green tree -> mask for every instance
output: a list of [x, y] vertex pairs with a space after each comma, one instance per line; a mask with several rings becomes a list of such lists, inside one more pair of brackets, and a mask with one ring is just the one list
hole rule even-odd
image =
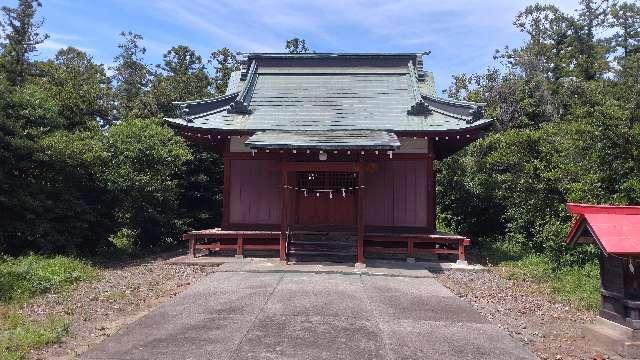
[[640, 6], [635, 3], [624, 2], [612, 4], [611, 9], [609, 27], [616, 29], [616, 31], [611, 38], [613, 46], [622, 49], [622, 58], [631, 54], [640, 52]]
[[93, 58], [85, 53], [73, 47], [58, 50], [53, 59], [36, 64], [40, 75], [33, 81], [56, 102], [59, 113], [50, 115], [59, 117], [63, 123], [63, 128], [69, 130], [79, 129], [97, 121], [103, 124], [109, 124], [113, 114], [113, 91], [109, 77], [105, 73], [104, 67], [93, 62]]
[[606, 39], [599, 39], [595, 37], [602, 31], [607, 21], [609, 11], [608, 0], [580, 0], [582, 6], [578, 11], [577, 20], [574, 27], [573, 43], [575, 66], [577, 74], [581, 79], [588, 80], [593, 80], [601, 78], [609, 69], [609, 64], [606, 58], [610, 52], [610, 48]]
[[633, 21], [636, 7], [620, 3], [609, 9], [606, 2], [585, 0], [575, 15], [566, 14], [549, 5], [532, 5], [518, 14], [514, 25], [527, 36], [523, 46], [498, 52], [496, 59], [502, 63], [484, 73], [467, 75], [456, 75], [447, 92], [450, 97], [487, 103], [487, 115], [496, 119], [496, 130], [458, 154], [437, 164], [440, 170], [438, 192], [441, 226], [477, 237], [483, 245], [515, 258], [531, 254], [544, 254], [559, 266], [593, 260], [595, 253], [589, 249], [569, 250], [562, 242], [571, 221], [563, 205], [568, 201], [593, 203], [640, 204], [640, 155], [637, 150], [640, 113], [640, 62], [634, 53], [637, 45]]
[[221, 95], [227, 91], [228, 83], [232, 73], [240, 69], [240, 63], [237, 57], [230, 49], [223, 47], [211, 53], [209, 63], [214, 66], [214, 74], [212, 80], [214, 88], [216, 94]]
[[309, 53], [313, 52], [310, 47], [307, 46], [306, 40], [302, 39], [296, 37], [291, 39], [287, 40], [285, 46], [285, 50], [292, 54], [296, 54]]
[[143, 39], [142, 35], [130, 32], [121, 32], [122, 41], [118, 46], [120, 53], [114, 58], [115, 64], [112, 68], [113, 71], [112, 80], [115, 84], [115, 93], [117, 104], [117, 120], [123, 120], [134, 118], [148, 118], [153, 117], [159, 114], [152, 97], [150, 95], [149, 90], [152, 80], [152, 73], [144, 61], [143, 57], [146, 52], [146, 48], [141, 45]]
[[37, 51], [37, 46], [45, 41], [49, 35], [40, 33], [40, 29], [43, 22], [35, 19], [37, 9], [42, 6], [40, 0], [20, 0], [16, 8], [4, 6], [0, 9], [2, 13], [3, 18], [0, 22], [0, 30], [2, 30], [2, 64], [8, 80], [13, 86], [17, 86], [23, 83], [32, 71], [31, 64], [29, 56]]
[[201, 99], [211, 96], [210, 90], [211, 80], [207, 73], [201, 57], [193, 50], [187, 46], [183, 45], [179, 45], [172, 48], [163, 55], [163, 64], [157, 66], [160, 71], [153, 79], [152, 92], [154, 98], [160, 111], [166, 116], [171, 115], [174, 110], [172, 102]]

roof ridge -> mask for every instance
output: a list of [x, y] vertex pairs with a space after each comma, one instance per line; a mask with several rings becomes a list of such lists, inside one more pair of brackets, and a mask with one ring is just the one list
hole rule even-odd
[[418, 75], [412, 61], [409, 61], [408, 66], [409, 71], [408, 78], [409, 85], [411, 93], [414, 99], [414, 104], [411, 105], [409, 109], [406, 110], [407, 115], [418, 116], [424, 116], [428, 115], [431, 111], [430, 106], [424, 102], [419, 86], [418, 81]]
[[251, 64], [247, 78], [245, 82], [242, 91], [238, 95], [235, 101], [232, 102], [228, 107], [227, 112], [233, 114], [250, 114], [251, 110], [249, 106], [254, 88], [257, 81], [257, 64], [254, 59]]
[[451, 105], [460, 105], [472, 107], [475, 106], [486, 106], [486, 103], [474, 102], [472, 102], [457, 100], [435, 96], [427, 94], [422, 94], [422, 96], [427, 98], [433, 101], [439, 102]]
[[226, 94], [214, 97], [202, 99], [186, 101], [178, 101], [172, 102], [173, 105], [192, 104], [199, 104], [208, 103], [221, 100], [230, 97], [237, 97], [238, 92], [232, 92], [234, 93]]
[[622, 205], [601, 205], [589, 204], [571, 203], [567, 203], [566, 206], [569, 212], [573, 214], [607, 214], [630, 215], [640, 215], [640, 206]]

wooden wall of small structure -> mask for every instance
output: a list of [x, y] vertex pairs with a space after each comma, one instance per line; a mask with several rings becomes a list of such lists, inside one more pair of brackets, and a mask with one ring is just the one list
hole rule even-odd
[[[601, 317], [628, 327], [634, 329], [640, 329], [640, 258], [635, 257], [631, 260], [616, 256], [602, 254], [600, 261], [601, 283], [601, 297], [602, 301], [600, 313]], [[630, 261], [632, 265], [629, 266]]]

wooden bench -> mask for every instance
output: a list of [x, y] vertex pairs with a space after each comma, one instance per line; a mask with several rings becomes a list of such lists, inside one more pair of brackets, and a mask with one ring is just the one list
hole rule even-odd
[[[231, 250], [235, 250], [237, 255], [244, 256], [244, 250], [280, 250], [279, 243], [280, 232], [270, 231], [243, 231], [223, 230], [219, 228], [211, 229], [197, 231], [192, 231], [184, 234], [181, 238], [189, 242], [189, 252], [192, 257], [196, 257], [199, 249], [212, 251]], [[278, 244], [257, 244], [245, 243], [245, 240], [252, 240], [255, 239], [278, 239]], [[223, 244], [221, 240], [233, 240], [236, 244]], [[209, 243], [202, 244], [206, 241]]]
[[[408, 258], [413, 258], [418, 255], [456, 254], [459, 261], [465, 261], [465, 246], [470, 245], [470, 239], [462, 236], [442, 233], [426, 234], [404, 234], [382, 233], [367, 233], [364, 238], [365, 242], [365, 252], [374, 253], [401, 254], [406, 254]], [[404, 246], [377, 246], [376, 242], [399, 243], [403, 243]], [[426, 248], [416, 247], [417, 244], [425, 244], [423, 243], [435, 244], [434, 248]], [[374, 244], [368, 246], [367, 243]]]

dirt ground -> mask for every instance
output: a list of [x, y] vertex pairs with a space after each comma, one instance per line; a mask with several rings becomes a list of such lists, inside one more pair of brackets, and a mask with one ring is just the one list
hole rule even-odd
[[482, 314], [524, 344], [541, 359], [615, 359], [619, 357], [595, 349], [581, 334], [581, 329], [595, 318], [596, 314], [591, 312], [578, 310], [571, 306], [556, 301], [537, 284], [520, 280], [509, 280], [500, 275], [501, 268], [490, 268], [482, 271], [450, 271], [437, 274], [437, 279], [459, 296], [471, 303]]
[[23, 314], [31, 319], [38, 319], [53, 314], [61, 315], [71, 320], [70, 332], [61, 343], [32, 352], [32, 359], [74, 359], [75, 355], [102, 341], [106, 337], [114, 333], [123, 326], [139, 318], [157, 305], [182, 292], [193, 282], [214, 271], [214, 267], [181, 266], [164, 264], [164, 257], [157, 257], [126, 263], [116, 264], [99, 268], [99, 280], [81, 284], [69, 292], [62, 294], [50, 294], [37, 298], [22, 310]]

